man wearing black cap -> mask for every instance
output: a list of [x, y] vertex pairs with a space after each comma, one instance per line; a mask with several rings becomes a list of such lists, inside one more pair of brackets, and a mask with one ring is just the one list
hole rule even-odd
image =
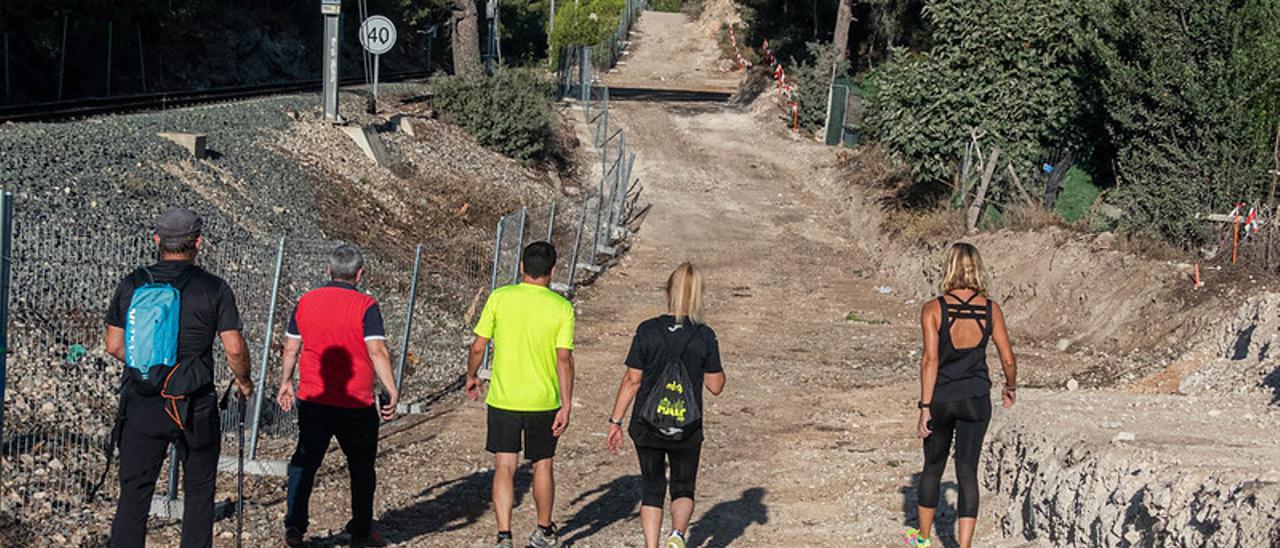
[[[107, 313], [106, 350], [126, 365], [126, 325], [135, 320], [134, 293], [142, 287], [171, 286], [178, 291], [176, 362], [172, 367], [140, 372], [127, 364], [121, 395], [122, 428], [120, 432], [119, 455], [120, 494], [111, 533], [111, 547], [142, 547], [146, 539], [146, 523], [156, 482], [170, 443], [174, 444], [182, 467], [184, 504], [181, 545], [186, 548], [212, 547], [215, 485], [221, 438], [219, 413], [214, 384], [213, 339], [220, 338], [239, 393], [247, 399], [254, 389], [249, 376], [248, 349], [241, 333], [242, 325], [232, 290], [225, 281], [193, 264], [202, 244], [202, 219], [191, 209], [172, 208], [164, 211], [155, 225], [154, 241], [159, 249], [159, 261], [137, 270], [120, 281]], [[136, 355], [135, 341], [129, 341], [129, 352]]]

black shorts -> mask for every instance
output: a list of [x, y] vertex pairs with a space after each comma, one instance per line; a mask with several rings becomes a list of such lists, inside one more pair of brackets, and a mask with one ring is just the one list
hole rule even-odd
[[552, 433], [552, 427], [558, 410], [530, 412], [511, 411], [488, 407], [488, 426], [486, 450], [492, 453], [519, 453], [522, 449], [522, 433], [524, 457], [532, 462], [554, 457], [558, 440]]

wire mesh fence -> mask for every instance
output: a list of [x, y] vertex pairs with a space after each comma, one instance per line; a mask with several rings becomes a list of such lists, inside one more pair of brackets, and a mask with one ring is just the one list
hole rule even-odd
[[[147, 233], [109, 231], [75, 224], [53, 224], [44, 219], [19, 217], [12, 228], [7, 322], [7, 370], [1, 367], [0, 446], [0, 500], [7, 510], [28, 521], [52, 515], [84, 512], [91, 503], [109, 501], [117, 495], [114, 476], [106, 474], [110, 431], [115, 417], [123, 366], [104, 351], [104, 316], [118, 280], [138, 267], [155, 261], [155, 248]], [[297, 433], [295, 414], [284, 412], [274, 400], [280, 383], [280, 350], [289, 317], [301, 294], [327, 283], [326, 258], [339, 242], [323, 240], [239, 241], [210, 238], [201, 249], [198, 264], [225, 279], [236, 293], [259, 397], [248, 409], [247, 421], [255, 433], [257, 458], [284, 458]], [[430, 274], [422, 292], [415, 289], [419, 263], [412, 254], [407, 257], [367, 254], [362, 288], [379, 300], [394, 360], [406, 369], [425, 369], [420, 362], [441, 360], [427, 345], [439, 332], [454, 328], [463, 312], [466, 295], [485, 285], [479, 279], [481, 253], [472, 249], [472, 258]], [[441, 375], [426, 374], [402, 384], [402, 402], [439, 385]], [[412, 323], [409, 301], [429, 294], [442, 296], [438, 302], [424, 302], [417, 310], [436, 316], [431, 321]], [[238, 406], [230, 406], [222, 415], [224, 446], [233, 445]], [[173, 497], [180, 470], [168, 462], [157, 492]], [[214, 377], [218, 390], [230, 384], [230, 373], [219, 358]], [[431, 248], [456, 252], [459, 243], [442, 241]]]
[[[541, 240], [553, 242], [558, 252], [556, 268], [551, 284], [552, 289], [571, 296], [579, 284], [601, 273], [610, 261], [621, 252], [620, 248], [630, 235], [630, 226], [635, 217], [640, 187], [631, 177], [636, 155], [627, 151], [624, 130], [609, 125], [609, 89], [599, 76], [617, 63], [636, 17], [646, 4], [642, 1], [627, 0], [617, 31], [596, 46], [565, 46], [557, 53], [556, 88], [559, 98], [578, 97], [585, 121], [591, 128], [592, 144], [600, 154], [599, 176], [578, 201], [557, 200], [541, 206], [525, 207], [505, 215], [498, 221], [493, 249], [491, 277], [489, 290], [520, 281], [520, 253], [526, 244]], [[485, 353], [481, 376], [485, 376], [489, 368], [490, 352]]]
[[[88, 511], [90, 503], [109, 501], [116, 496], [114, 476], [103, 476], [123, 365], [107, 354], [103, 345], [104, 315], [117, 281], [134, 269], [156, 259], [149, 233], [23, 218], [20, 213], [13, 223], [9, 260], [9, 312], [0, 324], [7, 328], [7, 371], [0, 369], [0, 504], [24, 519]], [[406, 363], [402, 402], [437, 386], [450, 375], [431, 364], [463, 362], [440, 334], [472, 324], [491, 289], [519, 281], [519, 255], [526, 243], [542, 240], [554, 242], [559, 253], [553, 288], [571, 296], [579, 284], [601, 273], [628, 237], [640, 189], [631, 175], [636, 156], [627, 151], [624, 131], [609, 125], [608, 89], [597, 75], [615, 63], [642, 2], [628, 2], [618, 33], [596, 48], [606, 61], [593, 58], [590, 47], [562, 49], [556, 82], [564, 95], [576, 82], [586, 122], [593, 124], [593, 144], [601, 154], [599, 178], [583, 196], [524, 207], [500, 218], [492, 247], [465, 240], [432, 242], [422, 246], [422, 276], [413, 257], [368, 255], [364, 288], [380, 301], [388, 336], [411, 341], [403, 346], [391, 343], [393, 359]], [[295, 413], [285, 413], [274, 400], [280, 381], [280, 349], [292, 310], [303, 293], [326, 283], [325, 260], [337, 242], [324, 240], [222, 240], [208, 236], [197, 262], [229, 283], [237, 296], [259, 399], [247, 409], [249, 426], [256, 431], [253, 458], [284, 458], [297, 432]], [[221, 415], [226, 444], [234, 443], [232, 432], [239, 419], [235, 405]], [[172, 494], [180, 471], [167, 463], [168, 481], [162, 480], [158, 492]], [[412, 286], [420, 278], [422, 285], [414, 296], [422, 322], [408, 319]], [[214, 368], [219, 390], [231, 381], [226, 367]], [[450, 262], [431, 261], [436, 256], [450, 256]]]

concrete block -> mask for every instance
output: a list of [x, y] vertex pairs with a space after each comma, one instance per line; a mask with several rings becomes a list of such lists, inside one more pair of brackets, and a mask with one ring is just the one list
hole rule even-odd
[[[246, 460], [244, 469], [247, 476], [258, 476], [281, 477], [287, 476], [287, 461], [279, 460]], [[238, 470], [237, 459], [234, 455], [224, 455], [219, 458], [218, 473], [236, 474]]]
[[386, 153], [382, 141], [373, 128], [369, 128], [357, 126], [339, 126], [340, 130], [351, 138], [364, 153], [369, 158], [377, 164], [381, 166], [386, 164]]
[[164, 495], [157, 495], [152, 498], [150, 513], [151, 516], [164, 519], [181, 520], [183, 515], [183, 502], [182, 498], [176, 498], [171, 501], [167, 499]]
[[[162, 519], [181, 521], [184, 514], [183, 499], [179, 497], [171, 501], [161, 495], [153, 496], [149, 515]], [[214, 521], [235, 517], [235, 503], [230, 500], [215, 502]]]
[[406, 115], [397, 115], [392, 118], [393, 124], [397, 131], [404, 133], [411, 137], [416, 137], [416, 131], [413, 122], [413, 117]]
[[185, 148], [195, 159], [205, 159], [207, 155], [206, 147], [207, 143], [207, 137], [205, 134], [185, 132], [160, 132], [156, 135], [169, 140]]

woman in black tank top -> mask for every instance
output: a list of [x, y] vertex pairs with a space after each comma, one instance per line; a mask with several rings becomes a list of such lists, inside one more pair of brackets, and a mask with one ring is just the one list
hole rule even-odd
[[908, 545], [931, 547], [931, 531], [939, 496], [940, 481], [953, 441], [955, 446], [955, 468], [959, 488], [957, 540], [962, 548], [971, 547], [978, 509], [977, 471], [982, 442], [991, 416], [990, 390], [992, 385], [986, 359], [988, 342], [995, 341], [1006, 381], [1002, 389], [1003, 406], [1008, 409], [1016, 402], [1016, 363], [1000, 306], [987, 298], [980, 254], [971, 244], [957, 243], [949, 251], [941, 297], [924, 304], [921, 318], [924, 346], [921, 368], [918, 432], [923, 441], [924, 464], [917, 491], [919, 528], [907, 530]]

